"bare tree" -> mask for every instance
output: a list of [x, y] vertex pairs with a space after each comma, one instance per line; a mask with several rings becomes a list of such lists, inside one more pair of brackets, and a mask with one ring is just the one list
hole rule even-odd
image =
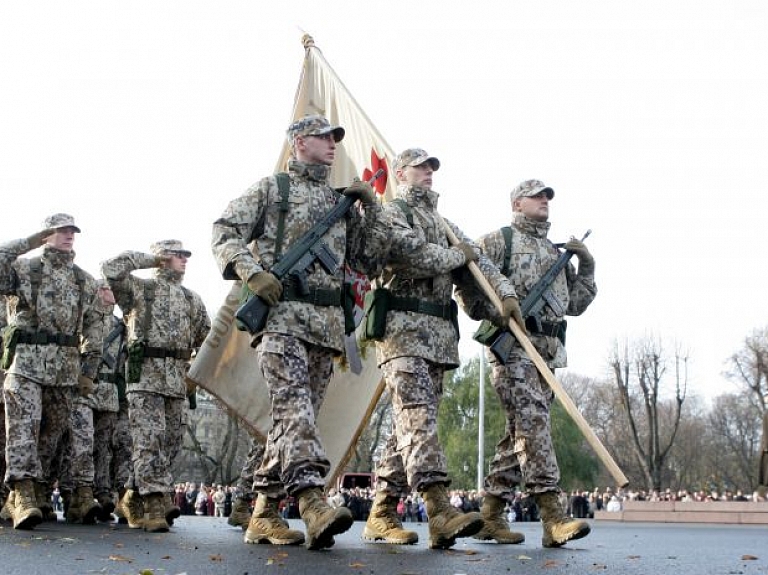
[[749, 399], [755, 406], [760, 414], [765, 414], [768, 407], [768, 327], [757, 329], [745, 339], [744, 347], [732, 355], [727, 362], [726, 377], [742, 386], [750, 395]]
[[[687, 390], [687, 367], [688, 357], [677, 345], [671, 359], [660, 341], [653, 337], [646, 337], [631, 343], [626, 341], [622, 351], [616, 343], [609, 361], [632, 439], [632, 448], [649, 490], [660, 490], [669, 452], [674, 443], [678, 431]], [[673, 369], [672, 379], [674, 391], [671, 401], [665, 401], [662, 396], [669, 378], [668, 370], [671, 365]]]

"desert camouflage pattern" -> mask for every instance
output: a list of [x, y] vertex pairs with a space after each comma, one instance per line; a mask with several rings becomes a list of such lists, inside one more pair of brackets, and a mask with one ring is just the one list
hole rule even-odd
[[[0, 455], [0, 477], [5, 477], [5, 455], [4, 457], [6, 443], [5, 420], [5, 408], [4, 404], [3, 393], [0, 391]], [[0, 345], [2, 342], [2, 331], [7, 324], [7, 306], [5, 296], [0, 296]], [[3, 482], [0, 486], [0, 499], [4, 499], [7, 489]], [[0, 382], [3, 382], [5, 377], [5, 371], [0, 368]]]
[[23, 330], [31, 332], [47, 332], [53, 334], [80, 335], [81, 347], [66, 347], [53, 344], [45, 345], [19, 344], [16, 349], [14, 360], [8, 372], [31, 380], [44, 386], [75, 386], [79, 374], [94, 378], [101, 351], [103, 314], [97, 308], [95, 280], [86, 272], [82, 272], [85, 278], [83, 289], [87, 292], [80, 310], [80, 290], [75, 279], [74, 262], [75, 252], [62, 252], [45, 245], [41, 258], [42, 263], [41, 284], [38, 290], [36, 301], [33, 302], [29, 260], [19, 256], [31, 250], [26, 238], [0, 245], [0, 294], [14, 297], [14, 322]]
[[[122, 393], [125, 402], [125, 365], [127, 354], [125, 326], [120, 318], [110, 313], [105, 323], [104, 340], [104, 347], [102, 355], [102, 360], [99, 365], [96, 388], [92, 396], [94, 410], [117, 413], [120, 409], [120, 395], [118, 390], [121, 385], [124, 393]], [[106, 379], [119, 379], [117, 384]]]
[[[558, 259], [560, 252], [546, 237], [551, 223], [532, 220], [515, 211], [512, 215], [512, 250], [510, 262], [510, 279], [522, 301], [539, 279]], [[566, 311], [566, 315], [577, 316], [583, 313], [595, 298], [597, 290], [594, 278], [594, 266], [580, 265], [578, 271], [570, 264], [552, 285], [551, 289]], [[469, 316], [475, 319], [498, 319], [498, 314], [490, 302], [474, 286], [468, 285], [457, 290], [457, 299]], [[567, 367], [567, 358], [564, 346], [558, 338], [541, 335], [530, 335], [531, 342], [551, 369]], [[495, 230], [476, 241], [490, 261], [499, 268], [503, 265], [505, 245], [501, 230]], [[564, 317], [556, 315], [549, 305], [544, 305], [541, 320], [554, 323], [562, 321]], [[492, 354], [487, 353], [489, 360], [494, 360]]]
[[[507, 423], [504, 436], [498, 444], [489, 474], [485, 479], [485, 492], [502, 497], [511, 495], [519, 484], [535, 494], [558, 490], [560, 475], [551, 437], [550, 409], [554, 394], [520, 345], [516, 343], [506, 365], [500, 365], [489, 351], [487, 356], [492, 365], [492, 381], [504, 410]], [[559, 257], [560, 251], [546, 238], [551, 223], [532, 220], [515, 211], [512, 220], [513, 233], [510, 266], [510, 278], [522, 299]], [[581, 315], [593, 300], [597, 291], [594, 279], [594, 265], [579, 265], [578, 273], [571, 264], [556, 279], [551, 289], [566, 310], [566, 315]], [[558, 338], [531, 334], [530, 340], [551, 369], [566, 366], [567, 360], [564, 346]], [[473, 290], [465, 289], [458, 292], [457, 297], [473, 319], [493, 318], [496, 314], [486, 299]], [[479, 239], [478, 244], [497, 267], [503, 265], [505, 245], [501, 231], [494, 231]], [[545, 304], [541, 319], [550, 323], [564, 320]]]
[[[223, 214], [213, 223], [212, 250], [224, 279], [246, 281], [256, 273], [270, 269], [274, 263], [280, 199], [275, 176], [270, 176], [259, 181], [238, 198], [230, 202]], [[282, 255], [333, 208], [341, 196], [328, 185], [329, 167], [320, 165], [311, 165], [292, 160], [289, 165], [290, 190], [284, 228]], [[358, 209], [354, 207], [325, 234], [324, 240], [339, 262], [346, 262], [354, 269], [367, 274], [386, 247], [387, 235], [386, 223], [382, 220], [380, 206], [375, 204]], [[343, 350], [344, 318], [341, 306], [316, 306], [309, 303], [293, 301], [281, 301], [271, 308], [264, 331], [294, 336], [309, 344], [324, 347], [339, 353]], [[343, 264], [335, 275], [330, 275], [320, 264], [315, 263], [308, 272], [307, 283], [311, 289], [342, 289], [344, 270]], [[251, 250], [248, 245], [255, 228], [263, 216], [263, 232], [255, 241]], [[255, 344], [262, 334], [257, 334]]]
[[109, 411], [94, 411], [93, 415], [94, 435], [93, 458], [94, 462], [94, 493], [110, 493], [124, 486], [128, 482], [131, 472], [132, 447], [128, 416], [128, 408], [126, 403], [117, 413]]
[[251, 434], [251, 444], [244, 464], [241, 470], [237, 485], [241, 496], [247, 499], [252, 499], [254, 495], [253, 490], [253, 484], [256, 471], [260, 466], [265, 450], [265, 439], [254, 434]]
[[[132, 275], [132, 271], [156, 267], [156, 256], [139, 252], [127, 251], [102, 263], [102, 273], [109, 283], [126, 322], [128, 344], [137, 341], [146, 341], [149, 346], [168, 349], [198, 349], [210, 329], [210, 321], [205, 307], [199, 295], [181, 285], [183, 277], [169, 269], [157, 268], [153, 279], [145, 279]], [[144, 358], [140, 382], [127, 384], [127, 393], [140, 392], [155, 393], [180, 399], [186, 397], [185, 377], [188, 366], [188, 360], [172, 358]], [[145, 334], [146, 309], [145, 286], [149, 281], [154, 287], [154, 297], [151, 302], [151, 322]]]
[[[416, 298], [425, 302], [443, 305], [451, 303], [454, 283], [460, 277], [450, 272], [465, 265], [464, 255], [457, 249], [450, 247], [437, 213], [438, 194], [434, 191], [408, 186], [399, 186], [397, 197], [407, 202], [412, 211], [413, 227], [409, 225], [405, 212], [393, 202], [385, 206], [385, 217], [390, 223], [391, 241], [387, 264], [377, 283], [389, 288], [395, 296]], [[419, 357], [450, 369], [459, 366], [458, 333], [450, 320], [424, 314], [406, 311], [390, 311], [387, 315], [386, 336], [376, 345], [378, 365], [399, 357]], [[477, 263], [501, 299], [515, 295], [514, 289], [487, 258], [481, 255]], [[446, 221], [460, 241], [472, 244], [471, 240], [452, 223]], [[463, 276], [460, 281], [474, 281]]]
[[333, 370], [333, 352], [327, 348], [309, 344], [296, 337], [273, 333], [264, 334], [256, 350], [261, 370], [269, 390], [273, 423], [268, 435], [265, 451], [261, 464], [254, 477], [254, 490], [279, 499], [286, 494], [293, 495], [307, 487], [323, 487], [330, 466], [317, 431], [316, 418], [325, 396]]
[[186, 398], [182, 399], [159, 394], [138, 391], [129, 393], [129, 423], [131, 432], [133, 461], [133, 472], [132, 483], [141, 495], [170, 492], [173, 484], [169, 466], [176, 454], [170, 446], [181, 446], [183, 412], [186, 408]]
[[394, 433], [390, 434], [383, 453], [379, 460], [376, 471], [380, 490], [395, 496], [408, 496], [412, 490], [421, 492], [434, 483], [449, 483], [445, 456], [437, 437], [437, 416], [443, 389], [443, 378], [446, 368], [417, 357], [399, 357], [386, 362], [382, 368], [386, 383], [392, 398]]
[[87, 403], [75, 400], [73, 404], [70, 416], [71, 432], [70, 470], [72, 483], [75, 488], [82, 486], [92, 486], [94, 481], [94, 461], [93, 457], [94, 447], [94, 427], [93, 410]]

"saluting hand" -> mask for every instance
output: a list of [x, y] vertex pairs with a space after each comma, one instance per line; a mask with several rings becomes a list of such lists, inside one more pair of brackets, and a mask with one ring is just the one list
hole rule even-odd
[[56, 230], [53, 228], [48, 228], [43, 230], [29, 236], [26, 239], [31, 249], [35, 249], [43, 245], [48, 237], [54, 234]]

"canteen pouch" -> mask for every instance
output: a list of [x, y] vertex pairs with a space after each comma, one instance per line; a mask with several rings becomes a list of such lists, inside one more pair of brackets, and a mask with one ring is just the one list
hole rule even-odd
[[14, 325], [7, 325], [2, 331], [2, 358], [0, 361], [0, 368], [7, 370], [12, 365], [18, 340], [19, 332], [18, 326]]
[[364, 335], [365, 339], [379, 341], [383, 339], [386, 329], [386, 316], [390, 306], [391, 292], [385, 288], [370, 289], [366, 294], [364, 300], [364, 318], [365, 326]]
[[127, 383], [138, 383], [141, 377], [142, 367], [144, 358], [145, 342], [139, 341], [135, 341], [128, 346], [127, 369]]

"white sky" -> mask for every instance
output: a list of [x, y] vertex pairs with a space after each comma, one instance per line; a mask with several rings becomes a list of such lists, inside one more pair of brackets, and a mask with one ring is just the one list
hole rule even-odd
[[[569, 323], [570, 371], [602, 377], [612, 339], [653, 334], [685, 343], [692, 357], [691, 390], [707, 398], [734, 389], [721, 378], [724, 361], [754, 329], [768, 323], [765, 264], [768, 168], [768, 4], [760, 0], [615, 2], [610, 0], [447, 2], [269, 2], [134, 1], [0, 2], [0, 242], [37, 232], [44, 217], [59, 210], [73, 214], [83, 231], [76, 244], [77, 262], [96, 275], [99, 261], [126, 249], [145, 250], [155, 239], [179, 238], [194, 252], [185, 284], [202, 294], [212, 316], [229, 288], [216, 270], [209, 248], [211, 224], [230, 200], [273, 169], [290, 116], [304, 54], [300, 37], [306, 30], [395, 151], [419, 145], [442, 160], [434, 185], [441, 194], [440, 211], [473, 237], [509, 223], [509, 190], [521, 180], [538, 177], [557, 191], [551, 209], [553, 241], [594, 230], [587, 242], [597, 261], [598, 298], [585, 315]], [[463, 356], [479, 352], [470, 337], [474, 324], [464, 320]]]

